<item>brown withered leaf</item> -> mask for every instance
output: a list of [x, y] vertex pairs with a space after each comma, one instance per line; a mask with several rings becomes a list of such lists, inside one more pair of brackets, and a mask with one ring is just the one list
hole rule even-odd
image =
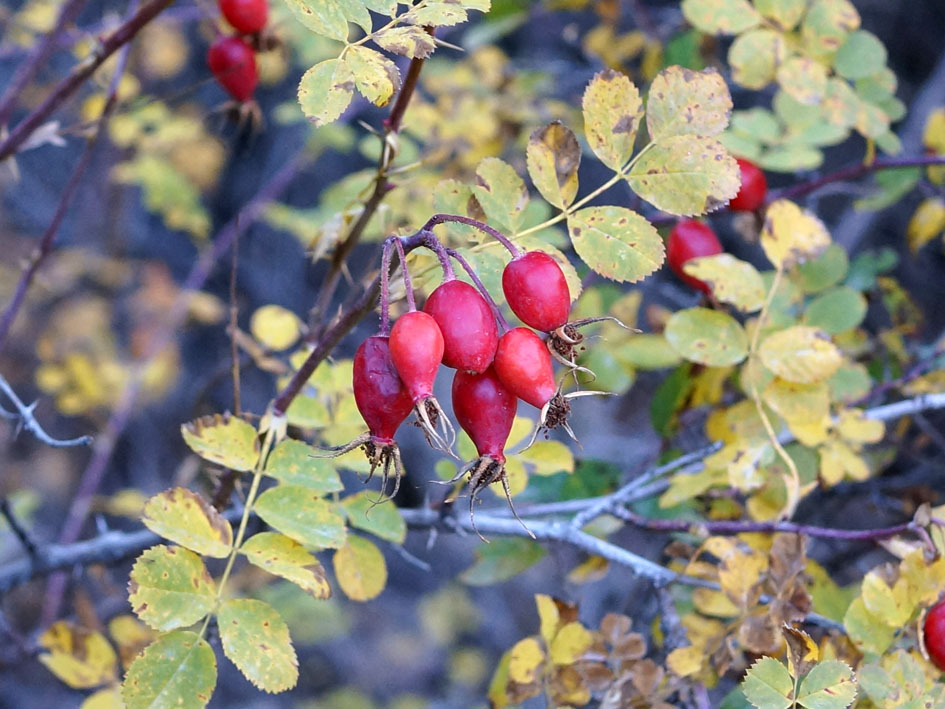
[[781, 648], [781, 636], [778, 630], [778, 626], [768, 614], [753, 615], [744, 620], [738, 628], [738, 640], [743, 648], [755, 654], [768, 655], [775, 653]]
[[649, 697], [656, 691], [662, 681], [665, 674], [664, 668], [647, 658], [636, 663], [632, 676], [632, 684], [643, 697]]
[[786, 624], [780, 628], [786, 642], [790, 661], [793, 667], [793, 676], [805, 676], [817, 663], [819, 659], [819, 648], [810, 636], [804, 631]]

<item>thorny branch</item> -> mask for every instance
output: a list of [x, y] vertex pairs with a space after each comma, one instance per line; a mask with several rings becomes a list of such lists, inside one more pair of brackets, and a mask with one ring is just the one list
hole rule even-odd
[[56, 439], [49, 435], [45, 431], [35, 418], [34, 413], [36, 402], [28, 405], [22, 401], [4, 377], [0, 374], [0, 390], [9, 400], [13, 405], [15, 410], [11, 412], [0, 406], [0, 418], [16, 421], [18, 426], [28, 431], [43, 443], [52, 447], [70, 447], [88, 445], [92, 443], [92, 437], [87, 435], [71, 439]]

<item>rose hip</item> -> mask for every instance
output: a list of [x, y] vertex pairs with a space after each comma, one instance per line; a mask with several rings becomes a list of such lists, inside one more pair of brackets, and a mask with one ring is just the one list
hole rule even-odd
[[520, 399], [540, 409], [557, 393], [550, 353], [544, 341], [530, 329], [523, 327], [517, 327], [505, 333], [499, 340], [493, 365], [498, 378], [507, 389]]
[[551, 332], [567, 323], [570, 310], [570, 292], [563, 272], [555, 259], [541, 251], [528, 251], [512, 259], [503, 271], [502, 281], [503, 291], [510, 308], [526, 325], [543, 332]]
[[258, 83], [258, 75], [255, 52], [245, 41], [237, 37], [221, 37], [210, 48], [207, 59], [209, 67], [217, 80], [237, 102], [244, 103], [250, 101]]
[[439, 327], [444, 343], [443, 364], [461, 371], [480, 373], [486, 370], [492, 362], [498, 341], [496, 320], [487, 302], [475, 288], [467, 283], [456, 279], [445, 281], [432, 292], [422, 310], [432, 317]]
[[694, 258], [714, 255], [722, 253], [723, 249], [715, 233], [709, 226], [702, 222], [690, 219], [685, 219], [677, 222], [669, 235], [666, 246], [668, 263], [672, 271], [683, 281], [695, 289], [710, 293], [711, 289], [706, 283], [686, 273], [683, 267], [685, 263]]

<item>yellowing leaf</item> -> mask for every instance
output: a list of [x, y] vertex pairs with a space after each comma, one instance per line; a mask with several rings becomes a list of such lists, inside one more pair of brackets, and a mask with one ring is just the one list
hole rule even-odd
[[863, 410], [852, 408], [840, 412], [837, 423], [837, 431], [842, 438], [853, 443], [876, 443], [882, 440], [885, 433], [885, 425], [883, 421], [865, 418]]
[[590, 647], [593, 642], [593, 635], [578, 622], [572, 622], [563, 626], [555, 636], [550, 647], [550, 655], [552, 663], [559, 665], [570, 665], [577, 661]]
[[744, 312], [752, 312], [761, 308], [766, 294], [762, 278], [754, 266], [727, 253], [712, 256], [698, 257], [685, 262], [683, 268], [686, 273], [706, 283], [711, 287], [713, 295], [719, 300], [733, 305]]
[[[348, 64], [338, 59], [330, 59], [319, 63], [312, 67], [303, 74], [298, 87], [298, 100], [303, 112], [309, 120], [317, 127], [333, 122], [341, 116], [350, 104], [354, 89], [354, 76]], [[295, 0], [288, 0], [290, 7]]]
[[86, 698], [78, 709], [126, 709], [121, 697], [120, 688], [116, 685], [98, 691]]
[[346, 532], [344, 520], [337, 512], [332, 504], [320, 498], [318, 494], [302, 486], [282, 484], [265, 492], [256, 501], [254, 509], [262, 519], [274, 528], [303, 545], [316, 549], [337, 548], [345, 544]]
[[797, 700], [800, 705], [809, 709], [846, 709], [855, 699], [857, 692], [856, 683], [851, 668], [843, 662], [838, 660], [830, 660], [818, 664], [801, 681], [798, 691]]
[[370, 493], [363, 492], [345, 498], [340, 504], [352, 526], [374, 534], [379, 537], [397, 544], [402, 544], [406, 537], [406, 524], [397, 506], [390, 502], [386, 504], [375, 504]]
[[701, 671], [703, 667], [705, 656], [705, 649], [692, 645], [673, 650], [666, 658], [667, 667], [675, 674], [682, 677], [693, 675]]
[[314, 597], [320, 599], [328, 599], [331, 595], [331, 590], [326, 578], [324, 568], [318, 560], [295, 541], [281, 534], [270, 532], [259, 532], [242, 545], [240, 553], [244, 554], [251, 563], [273, 574], [289, 580]]
[[780, 29], [788, 31], [793, 29], [800, 21], [808, 7], [808, 0], [754, 0], [754, 6], [762, 15], [776, 24]]
[[722, 312], [703, 308], [690, 308], [675, 312], [667, 322], [664, 334], [667, 340], [676, 351], [687, 360], [714, 367], [736, 364], [745, 358], [748, 350], [748, 338], [740, 324], [730, 316]]
[[776, 377], [765, 387], [763, 394], [764, 401], [780, 416], [789, 422], [816, 422], [821, 421], [829, 414], [830, 402], [829, 390], [825, 383], [809, 384], [801, 384], [789, 381]]
[[769, 261], [776, 266], [788, 267], [819, 256], [831, 243], [830, 235], [821, 221], [807, 211], [802, 211], [795, 203], [781, 199], [771, 204], [766, 213], [761, 235], [761, 244]]
[[45, 651], [39, 655], [39, 660], [58, 678], [70, 687], [77, 689], [89, 689], [117, 680], [117, 659], [113, 648], [101, 633], [83, 629], [67, 621], [58, 621], [48, 628], [39, 638], [38, 644]]
[[870, 469], [866, 462], [859, 456], [846, 444], [837, 440], [830, 440], [819, 449], [820, 461], [820, 477], [826, 485], [832, 486], [840, 482], [846, 477], [859, 481], [865, 480], [869, 477]]
[[509, 663], [509, 677], [512, 681], [522, 684], [528, 684], [536, 680], [539, 670], [545, 661], [545, 654], [539, 642], [533, 636], [520, 641], [512, 648]]
[[121, 662], [124, 667], [129, 667], [136, 657], [155, 637], [155, 633], [137, 620], [133, 615], [123, 614], [112, 618], [108, 624], [108, 632], [113, 642], [117, 647]]
[[394, 63], [379, 52], [362, 46], [348, 45], [344, 60], [350, 70], [357, 88], [362, 95], [377, 106], [384, 106], [388, 103], [394, 92], [400, 85], [400, 76], [399, 71]]
[[287, 0], [288, 7], [302, 24], [317, 34], [343, 42], [347, 40], [348, 34], [348, 25], [340, 0]]
[[175, 707], [191, 707], [198, 709], [209, 702], [216, 684], [217, 674], [216, 656], [209, 644], [193, 632], [178, 631], [162, 635], [144, 650], [130, 667], [122, 685], [122, 698], [127, 709], [171, 709]]
[[776, 71], [786, 56], [786, 45], [781, 33], [768, 29], [756, 29], [739, 35], [729, 49], [728, 60], [732, 70], [732, 80], [746, 88], [759, 90], [765, 87], [774, 80]]
[[662, 240], [654, 227], [642, 216], [628, 209], [614, 206], [587, 207], [569, 215], [568, 228], [574, 248], [583, 261], [596, 272], [608, 278], [621, 282], [636, 282], [655, 271], [664, 261], [664, 248]]
[[924, 199], [912, 216], [907, 227], [907, 235], [910, 251], [915, 254], [926, 244], [945, 231], [945, 200], [938, 197]]
[[559, 441], [536, 441], [531, 447], [514, 456], [521, 462], [535, 475], [551, 475], [561, 472], [573, 473], [575, 464], [574, 457], [569, 447]]
[[296, 314], [280, 306], [273, 304], [261, 306], [254, 312], [250, 321], [250, 330], [254, 337], [270, 350], [279, 351], [285, 350], [292, 346], [298, 339], [301, 333], [301, 321]]
[[534, 131], [530, 136], [526, 152], [528, 172], [537, 189], [550, 204], [565, 210], [575, 199], [578, 188], [578, 171], [581, 155], [581, 149], [576, 137], [570, 129], [556, 121]]
[[674, 135], [650, 145], [638, 158], [626, 178], [632, 189], [641, 197], [658, 208], [675, 215], [689, 216], [706, 214], [724, 206], [737, 194], [740, 187], [740, 172], [736, 162], [719, 142], [714, 139], [690, 135]]
[[839, 368], [844, 361], [840, 352], [827, 335], [818, 329], [805, 326], [794, 326], [776, 332], [766, 338], [759, 348], [759, 356], [766, 367], [784, 380], [801, 384], [812, 384], [828, 380]]
[[902, 592], [896, 593], [876, 571], [871, 571], [865, 575], [861, 588], [861, 597], [867, 609], [874, 615], [890, 626], [897, 627], [903, 626], [909, 619], [915, 609]]
[[631, 156], [643, 112], [641, 99], [638, 90], [626, 75], [610, 70], [596, 74], [585, 90], [582, 105], [586, 138], [595, 155], [607, 166], [614, 170], [620, 170]]
[[760, 16], [747, 0], [683, 0], [682, 7], [684, 16], [693, 26], [702, 31], [711, 34], [738, 34], [757, 25], [761, 20]]
[[377, 597], [385, 588], [387, 580], [387, 571], [385, 559], [379, 549], [370, 541], [361, 537], [349, 535], [346, 544], [336, 551], [333, 558], [335, 572], [340, 588], [352, 600], [364, 602]]
[[544, 594], [536, 594], [535, 599], [540, 621], [540, 635], [545, 640], [546, 645], [550, 645], [559, 628], [560, 616], [557, 604], [552, 597]]
[[479, 165], [476, 172], [478, 184], [473, 187], [473, 193], [491, 225], [501, 230], [512, 233], [517, 233], [523, 211], [528, 202], [528, 193], [524, 183], [512, 166], [497, 158], [486, 158]]
[[128, 586], [129, 600], [136, 615], [153, 629], [165, 631], [190, 625], [198, 621], [211, 611], [215, 603], [216, 587], [199, 556], [186, 549], [157, 545], [145, 551], [139, 556], [132, 569]]
[[945, 107], [941, 107], [930, 112], [925, 125], [923, 135], [923, 146], [928, 149], [937, 154], [945, 154]]
[[802, 22], [801, 31], [804, 47], [807, 53], [816, 58], [830, 58], [840, 47], [850, 32], [858, 28], [860, 24], [859, 15], [851, 0], [813, 0]]
[[402, 27], [395, 27], [375, 33], [372, 38], [379, 46], [387, 51], [412, 58], [426, 58], [433, 52], [436, 46], [432, 35], [423, 28], [418, 26], [404, 26]]
[[793, 702], [789, 697], [793, 694], [794, 681], [787, 669], [781, 662], [770, 657], [765, 657], [758, 661], [750, 667], [741, 685], [742, 690], [749, 702], [759, 709], [786, 709], [792, 706]]
[[[710, 137], [719, 134], [727, 127], [732, 107], [731, 96], [722, 76], [714, 68], [699, 72], [677, 66], [671, 66], [659, 73], [651, 83], [646, 110], [647, 126], [652, 140], [661, 142], [667, 138], [684, 135]], [[698, 0], [687, 4], [707, 6], [720, 0]], [[735, 0], [748, 6], [747, 0]]]
[[228, 556], [232, 548], [233, 534], [231, 525], [200, 495], [184, 488], [172, 488], [150, 498], [145, 506], [142, 521], [153, 532], [179, 545], [203, 555], [219, 558]]
[[779, 84], [784, 91], [801, 104], [812, 105], [818, 104], [822, 98], [826, 89], [828, 76], [827, 71], [822, 64], [808, 57], [794, 56], [783, 62], [777, 70], [776, 75]]
[[182, 426], [181, 431], [184, 439], [188, 446], [201, 457], [211, 462], [240, 472], [251, 470], [255, 467], [259, 454], [260, 448], [256, 429], [243, 419], [225, 414], [215, 414], [211, 416], [204, 416]]
[[286, 623], [274, 608], [265, 602], [254, 599], [232, 599], [223, 603], [218, 611], [217, 622], [224, 653], [254, 686], [267, 692], [282, 692], [296, 685], [298, 678], [298, 663]]

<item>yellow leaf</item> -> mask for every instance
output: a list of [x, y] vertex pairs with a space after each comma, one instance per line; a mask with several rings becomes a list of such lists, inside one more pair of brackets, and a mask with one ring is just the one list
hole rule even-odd
[[116, 686], [103, 689], [91, 695], [81, 704], [79, 709], [125, 709], [125, 705], [121, 697], [120, 688]]
[[631, 156], [643, 111], [638, 90], [626, 75], [610, 70], [596, 74], [588, 85], [583, 96], [582, 104], [586, 138], [592, 150], [604, 164], [614, 170], [620, 170]]
[[791, 201], [782, 199], [774, 202], [768, 208], [761, 233], [761, 243], [767, 257], [775, 266], [784, 268], [818, 257], [831, 243], [830, 235], [823, 223], [817, 218]]
[[376, 597], [383, 591], [387, 581], [387, 569], [383, 555], [373, 543], [366, 539], [349, 534], [345, 545], [336, 551], [333, 560], [336, 578], [343, 592], [351, 599], [357, 601], [367, 601]]
[[278, 305], [271, 304], [260, 307], [253, 313], [250, 323], [250, 329], [254, 337], [271, 350], [280, 351], [290, 348], [300, 337], [302, 323], [296, 314]]
[[560, 629], [550, 646], [550, 654], [552, 662], [557, 665], [569, 665], [577, 661], [591, 645], [593, 641], [592, 634], [578, 622], [570, 622]]
[[731, 304], [744, 312], [752, 312], [761, 308], [766, 295], [764, 286], [760, 275], [754, 266], [727, 253], [695, 258], [686, 262], [683, 267], [686, 273], [708, 284], [711, 288], [713, 295], [720, 301]]
[[820, 460], [820, 478], [829, 486], [835, 485], [847, 476], [859, 482], [869, 478], [870, 470], [866, 462], [844, 443], [838, 440], [831, 440], [819, 448]]
[[937, 197], [925, 199], [916, 210], [908, 223], [907, 230], [908, 245], [912, 253], [916, 253], [926, 244], [945, 230], [945, 200]]
[[923, 136], [923, 146], [937, 154], [945, 154], [945, 107], [939, 107], [930, 113], [927, 119]]
[[529, 637], [520, 641], [512, 648], [509, 663], [509, 677], [512, 681], [522, 684], [528, 684], [534, 681], [538, 675], [540, 668], [545, 661], [545, 654], [538, 640], [533, 637]]
[[100, 633], [83, 629], [67, 621], [58, 621], [48, 628], [39, 638], [39, 644], [46, 652], [39, 655], [40, 661], [58, 678], [72, 688], [79, 689], [93, 688], [117, 680], [117, 658], [114, 650], [105, 637]]
[[144, 508], [143, 523], [153, 532], [175, 543], [204, 555], [219, 558], [227, 557], [232, 549], [233, 535], [231, 524], [200, 495], [184, 488], [177, 487], [169, 489], [150, 498]]
[[759, 349], [759, 356], [766, 367], [783, 379], [797, 384], [812, 384], [825, 381], [831, 377], [843, 363], [843, 358], [839, 350], [824, 332], [816, 328], [805, 326], [793, 326], [774, 333], [765, 339]]
[[763, 394], [764, 402], [789, 423], [794, 422], [805, 423], [822, 421], [829, 413], [830, 401], [829, 391], [826, 383], [822, 382], [818, 384], [801, 384], [789, 381], [776, 377], [765, 388]]
[[546, 644], [550, 645], [558, 630], [559, 622], [559, 613], [558, 608], [553, 598], [544, 594], [536, 594], [535, 599], [538, 611], [540, 622], [540, 635], [545, 640]]
[[533, 132], [528, 142], [526, 154], [527, 169], [534, 184], [543, 197], [554, 206], [565, 210], [574, 200], [578, 189], [578, 168], [581, 156], [581, 148], [574, 133], [560, 122], [555, 121]]
[[840, 436], [851, 443], [876, 443], [883, 439], [885, 432], [885, 425], [883, 421], [867, 419], [861, 409], [852, 408], [843, 410], [839, 415], [836, 427]]
[[366, 98], [377, 106], [386, 106], [394, 92], [400, 85], [400, 75], [396, 65], [382, 54], [374, 50], [362, 46], [348, 45], [344, 60], [350, 69], [359, 92]]
[[690, 676], [699, 672], [702, 668], [706, 658], [704, 649], [693, 645], [675, 649], [667, 656], [666, 661], [667, 667], [675, 674], [682, 677]]
[[729, 618], [737, 616], [739, 612], [737, 607], [723, 592], [710, 589], [698, 588], [693, 591], [692, 601], [695, 608], [702, 614], [714, 617], [725, 618]]
[[112, 618], [108, 624], [108, 632], [118, 649], [119, 656], [124, 667], [129, 667], [139, 653], [154, 640], [156, 633], [139, 621], [133, 615], [125, 614]]

